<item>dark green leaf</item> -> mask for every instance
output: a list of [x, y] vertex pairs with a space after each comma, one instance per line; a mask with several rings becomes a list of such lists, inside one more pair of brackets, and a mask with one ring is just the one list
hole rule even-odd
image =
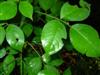
[[33, 10], [33, 6], [27, 1], [20, 1], [19, 6], [19, 10], [23, 16], [30, 18], [32, 21], [33, 19], [32, 20]]
[[40, 75], [60, 75], [59, 71], [54, 67], [49, 65], [45, 65], [44, 69], [37, 74]]
[[54, 59], [56, 60], [51, 60], [51, 62], [49, 62], [50, 65], [58, 67], [59, 66], [64, 62], [62, 59]]
[[55, 4], [56, 0], [39, 0], [39, 4], [42, 9], [47, 10], [49, 9]]
[[70, 67], [64, 71], [63, 75], [72, 75]]
[[25, 35], [28, 37], [30, 36], [33, 30], [33, 28], [31, 24], [25, 24], [21, 27]]
[[80, 8], [76, 5], [70, 5], [69, 3], [65, 3], [65, 5], [64, 3], [61, 9], [60, 16], [61, 19], [64, 19], [70, 21], [81, 21], [85, 19], [89, 16], [90, 12], [90, 7], [88, 8], [83, 7], [85, 8], [82, 7]]
[[4, 48], [0, 50], [0, 58], [2, 58], [6, 55], [6, 51], [5, 48]]
[[9, 1], [5, 1], [1, 3], [0, 4], [0, 20], [8, 20], [16, 16], [17, 10], [17, 5], [13, 2]]
[[5, 75], [10, 75], [10, 74], [13, 70], [15, 66], [15, 60], [13, 56], [12, 55], [8, 55], [4, 60], [3, 64], [3, 68]]
[[6, 30], [6, 38], [9, 45], [13, 48], [17, 50], [22, 51], [22, 50], [24, 43], [24, 35], [21, 29], [15, 25], [9, 24]]
[[0, 26], [0, 46], [2, 44], [5, 38], [5, 32], [4, 28]]
[[45, 25], [43, 29], [41, 38], [42, 44], [46, 53], [50, 55], [51, 55], [57, 52], [63, 47], [63, 43], [62, 39], [66, 39], [67, 37], [66, 29], [65, 28], [63, 24], [57, 20], [54, 20], [50, 21], [46, 24]]
[[89, 25], [81, 24], [76, 24], [72, 26], [70, 30], [70, 39], [73, 45], [76, 50], [83, 54], [85, 54], [90, 57], [96, 57], [100, 56], [100, 43], [99, 36], [96, 30], [90, 26]]
[[28, 67], [28, 75], [37, 75], [37, 73], [41, 70], [42, 66], [42, 62], [40, 58], [38, 57], [33, 57], [35, 58], [31, 59], [27, 67]]

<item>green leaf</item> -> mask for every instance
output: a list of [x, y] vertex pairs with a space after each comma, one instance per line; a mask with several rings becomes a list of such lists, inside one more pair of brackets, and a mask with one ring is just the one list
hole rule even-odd
[[48, 63], [51, 59], [50, 55], [49, 55], [45, 53], [42, 57], [43, 61], [46, 63]]
[[59, 71], [54, 67], [49, 65], [45, 65], [44, 69], [37, 74], [38, 75], [60, 75]]
[[100, 56], [100, 43], [99, 36], [96, 30], [95, 29], [88, 25], [82, 24], [76, 24], [72, 26], [70, 30], [70, 38], [71, 42], [76, 50], [81, 53], [84, 54], [85, 54], [90, 57], [96, 57]]
[[15, 66], [15, 60], [13, 56], [12, 55], [8, 55], [4, 60], [3, 65], [3, 69], [6, 75], [10, 75], [10, 74], [13, 70]]
[[9, 1], [5, 1], [1, 3], [0, 4], [0, 20], [7, 20], [11, 19], [15, 17], [17, 12], [17, 7], [16, 3]]
[[0, 58], [2, 58], [6, 55], [6, 51], [5, 48], [4, 48], [0, 50]]
[[47, 10], [49, 9], [55, 4], [56, 0], [39, 0], [39, 4], [42, 9]]
[[41, 36], [42, 28], [38, 27], [33, 26], [35, 27], [33, 27], [34, 33], [36, 36]]
[[19, 0], [6, 0], [8, 1], [15, 2], [19, 2]]
[[57, 52], [63, 47], [63, 43], [62, 39], [66, 39], [67, 37], [66, 29], [62, 23], [60, 21], [56, 20], [51, 20], [53, 21], [50, 21], [46, 24], [45, 25], [42, 31], [41, 42], [42, 40], [42, 45], [44, 49], [47, 54], [51, 55]]
[[31, 34], [33, 30], [33, 28], [31, 24], [24, 24], [21, 28], [26, 36], [29, 37]]
[[9, 51], [9, 54], [16, 55], [14, 54], [18, 54], [18, 51], [14, 49], [9, 46], [9, 47], [6, 48], [6, 51]]
[[[65, 3], [65, 5], [64, 3], [61, 9], [60, 16], [61, 19], [64, 19], [70, 21], [80, 21], [84, 20], [89, 16], [90, 12], [90, 7], [87, 8], [83, 7], [80, 8], [76, 5], [70, 5], [69, 3]], [[88, 3], [88, 5], [89, 5], [89, 4]], [[71, 9], [71, 10], [70, 11], [70, 9]]]
[[58, 67], [59, 66], [64, 62], [62, 59], [54, 59], [56, 60], [51, 60], [53, 61], [49, 62], [50, 65]]
[[32, 20], [33, 10], [33, 6], [27, 1], [20, 1], [19, 6], [19, 10], [23, 16], [30, 18], [32, 21], [33, 19]]
[[63, 75], [72, 75], [70, 67], [64, 71]]
[[0, 46], [2, 44], [5, 38], [5, 32], [4, 28], [0, 26]]
[[28, 75], [37, 75], [37, 73], [41, 70], [42, 66], [42, 62], [40, 58], [38, 57], [33, 57], [35, 58], [31, 59], [28, 65]]
[[52, 9], [50, 9], [52, 14], [58, 16], [60, 15], [60, 11], [62, 3], [62, 1], [58, 0], [57, 1], [51, 8]]
[[6, 30], [6, 39], [9, 45], [13, 48], [19, 51], [23, 51], [22, 50], [24, 43], [24, 34], [20, 28], [15, 25], [9, 24]]
[[90, 4], [89, 4], [84, 0], [80, 0], [79, 3], [81, 7], [84, 7], [90, 9]]

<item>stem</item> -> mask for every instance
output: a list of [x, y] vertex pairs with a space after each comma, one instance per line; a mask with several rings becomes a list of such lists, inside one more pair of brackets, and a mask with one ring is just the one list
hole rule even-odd
[[69, 27], [71, 27], [68, 22], [62, 20], [57, 17], [50, 15], [49, 14], [38, 11], [34, 11], [39, 14], [45, 15], [52, 18], [60, 21]]
[[41, 56], [31, 43], [27, 42], [30, 47], [37, 53], [40, 58]]

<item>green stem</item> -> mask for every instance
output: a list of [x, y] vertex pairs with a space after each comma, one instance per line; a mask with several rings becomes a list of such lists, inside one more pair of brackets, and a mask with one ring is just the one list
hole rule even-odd
[[49, 14], [38, 11], [34, 11], [39, 14], [45, 15], [52, 18], [60, 21], [69, 27], [71, 27], [68, 22], [62, 20], [54, 16], [50, 15]]

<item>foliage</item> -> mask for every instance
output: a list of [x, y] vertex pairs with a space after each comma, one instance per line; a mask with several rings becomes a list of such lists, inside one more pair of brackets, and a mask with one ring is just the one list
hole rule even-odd
[[[100, 57], [100, 41], [98, 32], [90, 25], [81, 23], [81, 22], [85, 20], [89, 17], [91, 10], [91, 6], [88, 2], [84, 0], [80, 0], [77, 4], [70, 4], [69, 0], [68, 1], [60, 0], [0, 0], [0, 75], [51, 75], [71, 75], [74, 73], [73, 68], [73, 62], [75, 67], [76, 63], [80, 62], [71, 57], [74, 56], [80, 57], [79, 61], [80, 60], [83, 61], [83, 57], [94, 59], [97, 61], [99, 61], [98, 57]], [[70, 64], [63, 58], [66, 57], [70, 59], [71, 60]], [[72, 25], [71, 22], [76, 22]], [[62, 65], [64, 65], [63, 69], [62, 70]]]

